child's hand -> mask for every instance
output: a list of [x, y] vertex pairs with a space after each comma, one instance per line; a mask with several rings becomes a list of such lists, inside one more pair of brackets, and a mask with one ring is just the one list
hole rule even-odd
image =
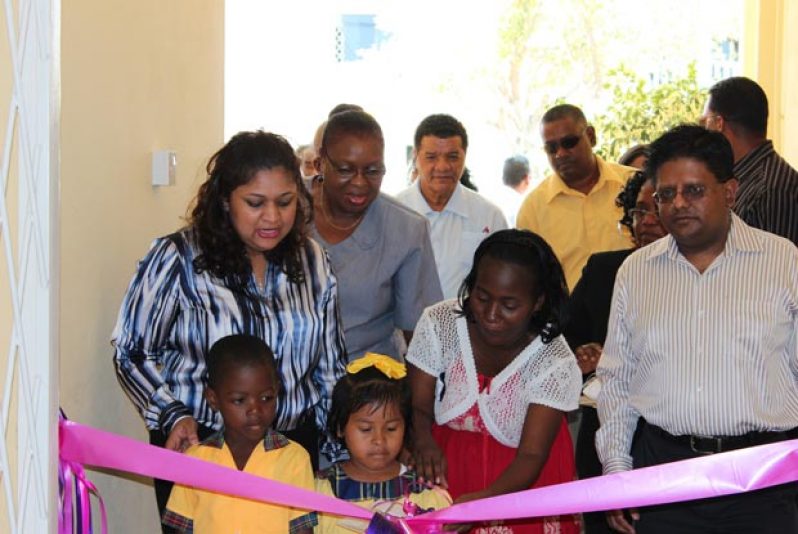
[[446, 460], [439, 448], [432, 439], [426, 440], [417, 440], [411, 464], [415, 470], [421, 481], [431, 483], [445, 488], [449, 487], [446, 480], [447, 465]]
[[176, 422], [173, 426], [171, 430], [164, 446], [167, 449], [179, 452], [185, 451], [188, 447], [199, 443], [197, 432], [198, 426], [193, 417], [184, 417]]

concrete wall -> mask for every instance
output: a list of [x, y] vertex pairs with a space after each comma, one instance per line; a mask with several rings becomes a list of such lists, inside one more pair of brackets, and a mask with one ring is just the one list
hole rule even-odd
[[[188, 204], [204, 177], [202, 169], [207, 159], [223, 142], [223, 100], [224, 2], [217, 0], [70, 0], [62, 3], [61, 260], [61, 404], [69, 417], [86, 424], [146, 441], [144, 425], [117, 383], [113, 368], [109, 340], [121, 300], [135, 267], [153, 239], [179, 227]], [[111, 533], [156, 532], [157, 519], [152, 488], [144, 483], [91, 472], [109, 507]], [[151, 150], [168, 147], [177, 151], [178, 169], [175, 187], [153, 188], [150, 184]]]

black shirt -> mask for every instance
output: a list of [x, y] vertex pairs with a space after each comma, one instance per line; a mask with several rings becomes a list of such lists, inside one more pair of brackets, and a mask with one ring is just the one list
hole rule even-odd
[[733, 209], [738, 216], [751, 226], [785, 237], [798, 246], [798, 173], [781, 157], [775, 151], [771, 141], [767, 141], [744, 156], [734, 165], [734, 173], [739, 182], [739, 186]]

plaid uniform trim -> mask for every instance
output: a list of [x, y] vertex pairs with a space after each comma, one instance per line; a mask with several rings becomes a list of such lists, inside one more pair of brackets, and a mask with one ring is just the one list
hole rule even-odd
[[175, 513], [167, 509], [162, 518], [162, 524], [176, 529], [182, 533], [187, 534], [193, 534], [193, 520], [184, 516]]
[[409, 469], [391, 480], [380, 482], [361, 482], [349, 478], [344, 471], [340, 462], [319, 474], [319, 478], [325, 478], [330, 482], [334, 495], [338, 498], [348, 501], [359, 501], [371, 499], [376, 500], [390, 500], [401, 498], [410, 493], [420, 493], [426, 489], [424, 485], [418, 482], [416, 473]]
[[291, 520], [289, 523], [289, 533], [294, 534], [304, 529], [311, 529], [318, 525], [318, 518], [316, 512], [311, 512]]
[[[287, 446], [289, 443], [289, 439], [275, 430], [269, 429], [263, 439], [263, 446], [265, 451], [275, 450]], [[201, 443], [202, 445], [209, 446], [219, 449], [223, 448], [224, 440], [224, 436], [223, 431], [219, 431], [210, 436]]]

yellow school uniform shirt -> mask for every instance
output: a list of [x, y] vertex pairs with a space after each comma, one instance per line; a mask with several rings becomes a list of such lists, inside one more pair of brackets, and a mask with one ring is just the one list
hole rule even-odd
[[[418, 482], [414, 472], [402, 466], [400, 474], [392, 480], [371, 483], [356, 481], [348, 477], [339, 463], [318, 474], [316, 481], [316, 492], [347, 501], [369, 510], [378, 511], [402, 517], [402, 508], [405, 494], [409, 495], [409, 500], [425, 511], [436, 510], [450, 506], [453, 502], [447, 491], [439, 488], [427, 488]], [[369, 522], [363, 520], [336, 516], [324, 513], [318, 513], [318, 526], [313, 530], [317, 534], [348, 534], [364, 532]]]
[[[179, 530], [196, 534], [267, 534], [287, 533], [314, 526], [317, 522], [315, 513], [300, 509], [284, 507], [184, 486], [176, 484], [172, 490], [162, 522]], [[265, 436], [262, 448], [256, 446], [242, 471], [264, 478], [290, 484], [305, 489], [314, 490], [314, 479], [309, 456], [304, 448], [275, 431], [270, 430]], [[237, 469], [232, 454], [225, 442], [222, 433], [217, 433], [199, 445], [188, 448], [186, 454], [215, 464]]]
[[598, 181], [587, 195], [568, 187], [556, 173], [549, 176], [526, 197], [519, 211], [516, 222], [518, 228], [530, 230], [540, 235], [549, 243], [563, 267], [569, 289], [572, 290], [580, 278], [584, 266], [591, 255], [598, 252], [626, 249], [633, 247], [629, 232], [619, 230], [619, 223], [624, 211], [615, 205], [615, 199], [636, 169], [605, 161], [596, 155], [599, 172]]

